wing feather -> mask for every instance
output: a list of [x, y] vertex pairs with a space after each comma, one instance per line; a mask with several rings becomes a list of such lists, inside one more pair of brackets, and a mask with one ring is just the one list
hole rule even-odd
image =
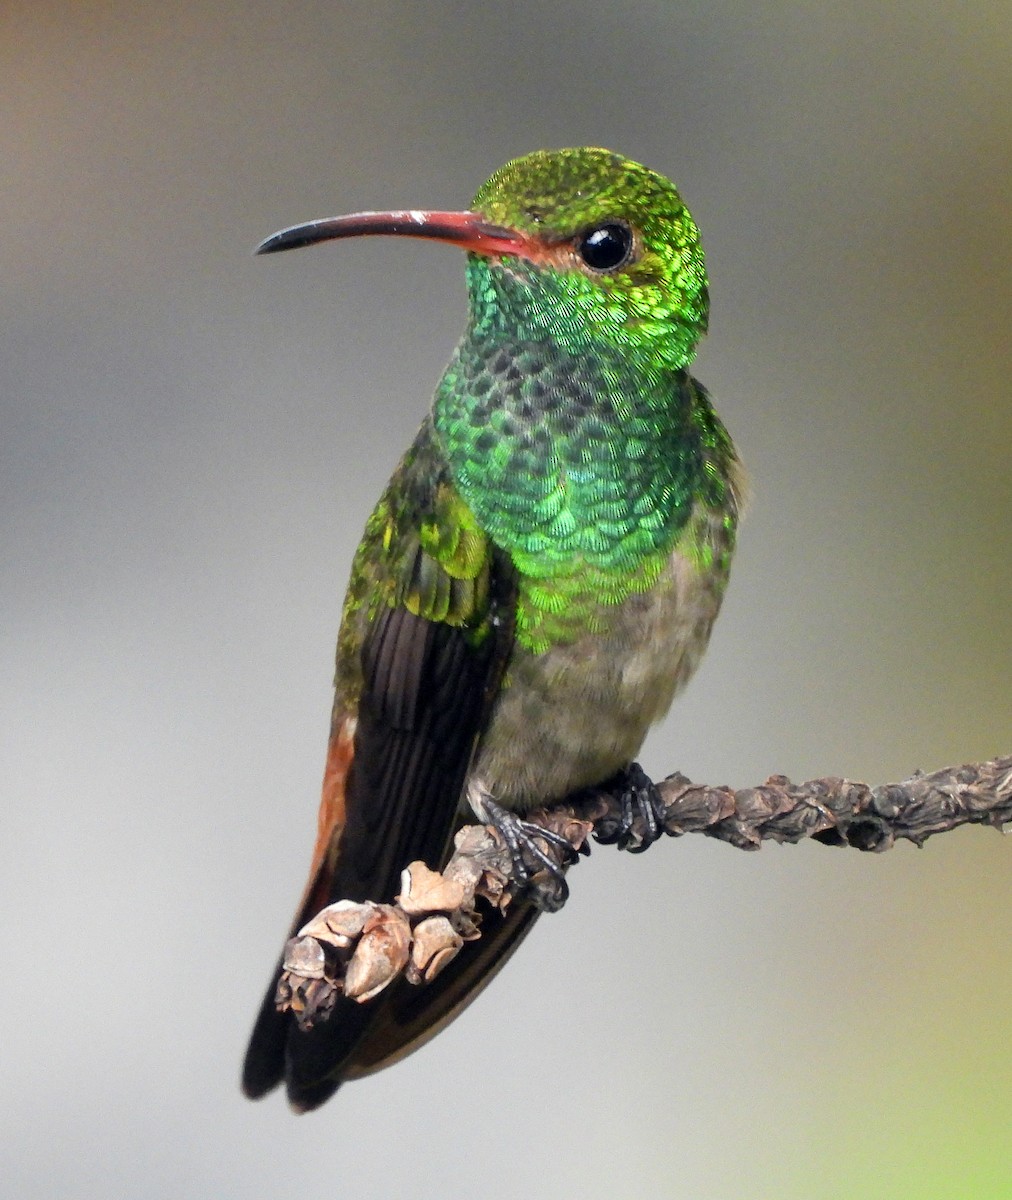
[[[388, 902], [397, 894], [401, 870], [415, 858], [440, 865], [446, 858], [457, 825], [466, 774], [497, 689], [512, 642], [514, 591], [510, 570], [496, 554], [450, 481], [428, 421], [371, 517], [354, 566], [339, 639], [337, 685], [332, 741], [354, 729], [352, 749], [338, 774], [328, 765], [314, 868], [295, 929], [326, 903], [342, 898]], [[261, 1095], [284, 1077], [293, 1107], [313, 1108], [334, 1092], [349, 1070], [364, 1071], [357, 1047], [372, 1035], [375, 1045], [402, 1041], [404, 1002], [356, 1004], [340, 998], [329, 1019], [302, 1031], [289, 1013], [276, 1013], [273, 1003], [277, 972], [262, 1006], [247, 1054], [243, 1083], [249, 1095]], [[425, 1022], [425, 1004], [409, 1004], [411, 1038]], [[433, 1020], [445, 1018], [445, 1004], [433, 1006]]]

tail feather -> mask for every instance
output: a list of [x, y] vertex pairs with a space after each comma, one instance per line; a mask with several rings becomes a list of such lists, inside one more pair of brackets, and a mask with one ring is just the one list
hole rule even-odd
[[[370, 627], [361, 654], [365, 684], [351, 716], [338, 695], [321, 803], [317, 840], [309, 879], [292, 928], [293, 933], [328, 903], [341, 899], [390, 901], [395, 896], [402, 869], [415, 858], [440, 866], [449, 854], [468, 766], [488, 711], [511, 626], [497, 624], [498, 635], [475, 648], [465, 632], [394, 607], [383, 611]], [[322, 1103], [346, 1079], [369, 1073], [409, 1053], [450, 1021], [485, 985], [533, 923], [535, 911], [516, 904], [504, 914], [488, 912], [482, 939], [465, 945], [458, 957], [433, 984], [416, 989], [402, 982], [362, 1006], [341, 996], [327, 1019], [303, 1031], [289, 1012], [277, 1013], [273, 998], [282, 967], [279, 962], [255, 1023], [243, 1069], [243, 1086], [248, 1096], [259, 1097], [284, 1080], [292, 1107], [304, 1111]]]
[[[540, 911], [523, 900], [514, 902], [505, 913], [486, 908], [482, 914], [482, 937], [464, 945], [458, 955], [431, 984], [414, 986], [401, 979], [375, 999], [362, 1004], [340, 998], [327, 1020], [308, 1032], [299, 1029], [290, 1013], [276, 1010], [274, 999], [283, 964], [279, 960], [258, 1013], [243, 1066], [242, 1087], [248, 1098], [258, 1099], [285, 1081], [290, 1104], [297, 1112], [311, 1111], [325, 1102], [345, 1081], [359, 1078], [393, 1064], [425, 1044], [466, 1008], [493, 979], [531, 929]], [[331, 899], [332, 864], [325, 853], [314, 858], [316, 872], [309, 882], [289, 937]], [[297, 1054], [290, 1053], [291, 1042], [297, 1042]], [[336, 1056], [337, 1044], [347, 1049]]]
[[517, 901], [504, 914], [495, 909], [483, 912], [482, 935], [478, 941], [465, 943], [458, 955], [436, 979], [427, 985], [413, 986], [402, 980], [392, 987], [382, 1012], [369, 1028], [345, 1066], [344, 1079], [351, 1080], [365, 1076], [395, 1063], [425, 1044], [461, 1013], [495, 977], [530, 931], [540, 911], [527, 901]]
[[[532, 927], [540, 911], [522, 901], [505, 912], [485, 911], [481, 939], [465, 944], [458, 956], [431, 984], [418, 986], [399, 980], [377, 998], [362, 1004], [340, 998], [326, 1021], [308, 1031], [302, 1031], [290, 1020], [287, 1038], [298, 1042], [298, 1055], [281, 1053], [289, 1102], [297, 1112], [311, 1111], [325, 1102], [346, 1081], [357, 1079], [397, 1062], [429, 1041], [466, 1008], [495, 976]], [[334, 1067], [334, 1028], [340, 1028], [340, 1043], [349, 1049]]]
[[[318, 830], [309, 877], [287, 937], [293, 937], [303, 925], [330, 901], [340, 839], [345, 821], [345, 783], [353, 755], [354, 720], [346, 719], [338, 725], [330, 740], [318, 819]], [[279, 958], [261, 1004], [248, 1045], [242, 1072], [242, 1089], [249, 1098], [257, 1099], [265, 1095], [284, 1080], [286, 1073], [286, 1046], [292, 1019], [288, 1012], [279, 1012], [275, 1005], [276, 990], [283, 970], [283, 958]]]

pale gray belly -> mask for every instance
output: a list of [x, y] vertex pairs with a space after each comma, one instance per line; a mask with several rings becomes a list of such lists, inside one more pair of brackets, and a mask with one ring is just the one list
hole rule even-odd
[[707, 644], [719, 608], [726, 576], [711, 569], [703, 570], [676, 550], [658, 582], [646, 593], [634, 595], [608, 612], [608, 633], [591, 634], [538, 655], [517, 647], [488, 727], [481, 741], [469, 780], [509, 807], [530, 808], [561, 798], [575, 789], [602, 782], [635, 758], [650, 726], [665, 714], [676, 692], [692, 675]]

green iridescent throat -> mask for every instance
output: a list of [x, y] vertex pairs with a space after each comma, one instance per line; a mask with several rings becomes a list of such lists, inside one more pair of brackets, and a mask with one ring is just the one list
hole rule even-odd
[[620, 347], [590, 335], [577, 307], [567, 301], [565, 277], [546, 271], [524, 273], [474, 257], [469, 262], [471, 321], [436, 392], [434, 418], [456, 485], [481, 526], [511, 557], [522, 582], [517, 631], [521, 641], [536, 650], [594, 627], [590, 612], [619, 603], [655, 583], [698, 498], [718, 504], [724, 500], [722, 476], [705, 468], [718, 452], [709, 404], [684, 371], [685, 350], [674, 356], [675, 367], [657, 361], [651, 341]]

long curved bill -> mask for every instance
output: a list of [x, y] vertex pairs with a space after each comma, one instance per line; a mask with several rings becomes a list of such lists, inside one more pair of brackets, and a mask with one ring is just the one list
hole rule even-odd
[[534, 240], [516, 230], [492, 224], [478, 213], [407, 210], [384, 212], [364, 212], [312, 221], [281, 230], [263, 241], [255, 250], [255, 254], [267, 254], [301, 247], [331, 239], [381, 235], [409, 236], [448, 242], [468, 251], [488, 256], [510, 255], [531, 258], [536, 257]]

